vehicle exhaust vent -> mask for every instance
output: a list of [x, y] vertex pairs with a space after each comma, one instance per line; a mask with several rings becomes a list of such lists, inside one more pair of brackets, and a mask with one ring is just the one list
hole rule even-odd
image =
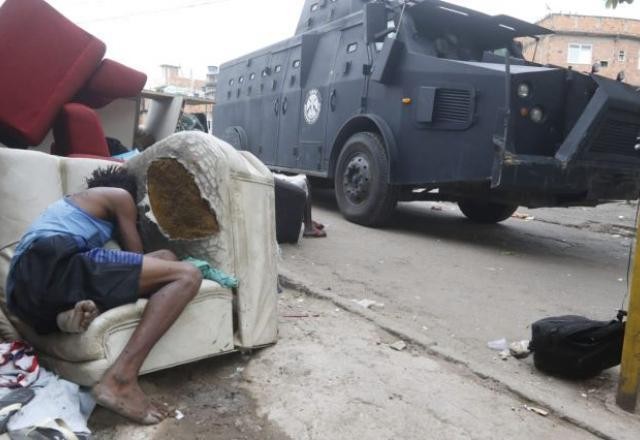
[[640, 153], [634, 149], [638, 142], [638, 138], [640, 135], [640, 122], [623, 121], [609, 117], [603, 123], [600, 130], [591, 147], [590, 151], [594, 153], [607, 154], [612, 154], [640, 158]]
[[473, 97], [472, 90], [444, 88], [438, 88], [436, 92], [433, 121], [437, 123], [446, 123], [467, 124], [472, 120]]

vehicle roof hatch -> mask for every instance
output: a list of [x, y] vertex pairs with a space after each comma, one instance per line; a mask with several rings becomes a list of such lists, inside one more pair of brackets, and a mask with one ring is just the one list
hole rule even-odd
[[438, 23], [445, 24], [448, 32], [472, 35], [476, 38], [485, 38], [488, 44], [507, 41], [519, 37], [544, 35], [554, 33], [549, 29], [508, 16], [504, 15], [493, 16], [442, 1], [428, 0], [408, 2], [408, 12], [419, 22]]

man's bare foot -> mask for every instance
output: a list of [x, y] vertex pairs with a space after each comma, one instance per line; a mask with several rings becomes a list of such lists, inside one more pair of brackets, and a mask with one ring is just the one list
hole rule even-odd
[[152, 403], [146, 396], [140, 388], [137, 381], [119, 381], [113, 376], [107, 373], [100, 383], [96, 384], [93, 388], [92, 393], [98, 404], [124, 417], [141, 424], [147, 425], [151, 425], [159, 423], [169, 416], [170, 410], [165, 405]]
[[73, 309], [58, 314], [57, 319], [58, 326], [61, 331], [67, 333], [81, 333], [86, 331], [95, 318], [99, 315], [99, 311], [95, 303], [90, 300], [77, 302]]

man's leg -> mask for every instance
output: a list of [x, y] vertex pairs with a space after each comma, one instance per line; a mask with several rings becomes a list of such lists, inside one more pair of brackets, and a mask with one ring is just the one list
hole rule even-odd
[[305, 237], [322, 238], [327, 236], [326, 232], [323, 230], [325, 226], [317, 222], [313, 221], [312, 216], [312, 201], [310, 187], [309, 189], [305, 205], [305, 209], [303, 217], [304, 225], [304, 229], [303, 236]]
[[178, 261], [177, 257], [173, 252], [169, 250], [163, 249], [164, 250], [160, 250], [145, 254], [146, 257], [150, 257], [168, 261]]
[[141, 367], [151, 349], [176, 320], [191, 300], [196, 296], [203, 278], [200, 273], [192, 264], [164, 260], [148, 256], [144, 256], [139, 286], [140, 297], [145, 297], [151, 295], [140, 322], [129, 341], [116, 361], [93, 390], [98, 403], [124, 416], [144, 424], [156, 424], [168, 415], [165, 412], [151, 403], [139, 387], [137, 378]]
[[[101, 312], [93, 301], [89, 300], [85, 300], [77, 303], [73, 309], [60, 313], [57, 317], [57, 324], [59, 329], [63, 332], [73, 334], [81, 333], [87, 330], [91, 323], [98, 317]], [[177, 257], [172, 251], [166, 250], [160, 250], [153, 252], [145, 255], [145, 256], [168, 261], [178, 261]]]

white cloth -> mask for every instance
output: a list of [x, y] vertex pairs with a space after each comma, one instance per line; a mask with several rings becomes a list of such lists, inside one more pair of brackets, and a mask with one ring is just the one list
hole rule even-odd
[[[81, 388], [77, 385], [62, 379], [40, 367], [40, 373], [36, 382], [29, 387], [35, 391], [35, 398], [10, 418], [8, 425], [8, 431], [15, 431], [39, 424], [48, 419], [62, 419], [74, 433], [90, 434], [87, 422], [96, 404], [88, 389]], [[2, 389], [1, 396], [11, 391]]]

